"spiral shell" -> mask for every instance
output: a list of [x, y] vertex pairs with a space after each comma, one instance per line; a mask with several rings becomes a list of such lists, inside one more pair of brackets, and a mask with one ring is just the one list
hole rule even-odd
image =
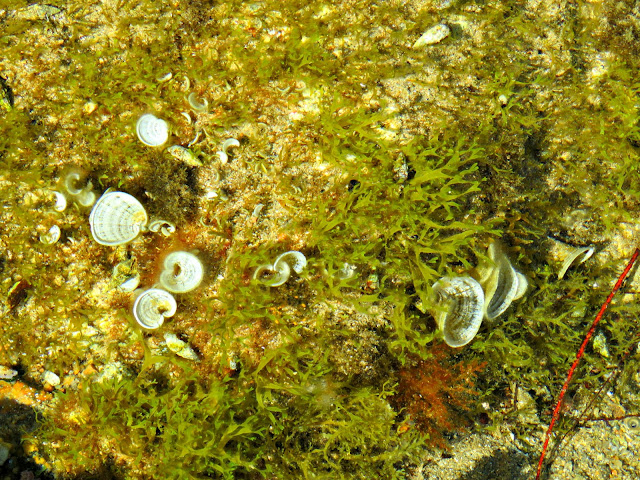
[[114, 191], [106, 193], [99, 198], [92, 210], [89, 217], [92, 235], [96, 242], [103, 245], [114, 246], [127, 243], [136, 238], [149, 219], [143, 206], [135, 197], [123, 192]]
[[481, 274], [480, 284], [481, 283], [485, 293], [485, 317], [489, 320], [493, 320], [506, 311], [513, 301], [523, 296], [526, 291], [528, 284], [526, 277], [522, 274], [514, 269], [506, 255], [498, 243], [492, 242], [488, 249], [488, 257], [492, 263], [484, 265], [480, 270]]
[[300, 274], [307, 265], [306, 257], [301, 252], [297, 251], [289, 251], [284, 253], [277, 257], [274, 263], [274, 267], [276, 270], [280, 270], [283, 263], [287, 263], [296, 273]]
[[194, 254], [183, 251], [177, 251], [169, 254], [164, 261], [164, 269], [160, 276], [159, 282], [161, 286], [170, 292], [175, 293], [184, 293], [195, 289], [201, 282], [203, 277], [204, 271], [202, 263]]
[[254, 273], [253, 278], [268, 286], [275, 287], [282, 285], [289, 279], [292, 268], [296, 273], [300, 274], [307, 265], [306, 257], [301, 252], [295, 251], [288, 251], [277, 257], [273, 265], [262, 265], [258, 267]]
[[133, 306], [133, 313], [136, 320], [141, 326], [147, 329], [158, 329], [163, 323], [165, 318], [168, 318], [174, 315], [177, 309], [177, 304], [175, 298], [167, 291], [157, 288], [152, 288], [143, 292], [137, 297]]
[[460, 347], [469, 343], [476, 335], [481, 325], [484, 311], [484, 293], [480, 284], [471, 277], [443, 277], [433, 285], [433, 292], [436, 308], [434, 313], [437, 325], [441, 329], [445, 342], [452, 347]]
[[167, 122], [151, 114], [144, 114], [139, 119], [136, 125], [136, 133], [141, 142], [149, 146], [162, 146], [168, 139], [169, 128]]

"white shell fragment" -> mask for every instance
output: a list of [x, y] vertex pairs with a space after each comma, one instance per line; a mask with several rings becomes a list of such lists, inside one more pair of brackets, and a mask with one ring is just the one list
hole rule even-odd
[[299, 275], [307, 265], [306, 257], [301, 252], [295, 251], [289, 251], [278, 256], [273, 265], [262, 265], [257, 268], [252, 278], [267, 286], [276, 287], [282, 285], [288, 280], [292, 269]]
[[147, 213], [141, 203], [134, 197], [124, 192], [112, 191], [101, 196], [94, 206], [90, 214], [89, 219], [92, 234], [96, 242], [103, 245], [114, 246], [128, 243], [137, 237], [148, 221]]
[[183, 251], [177, 251], [169, 254], [164, 261], [164, 269], [160, 275], [159, 282], [161, 286], [170, 292], [175, 293], [184, 293], [195, 289], [202, 281], [204, 273], [202, 262], [194, 254]]
[[240, 143], [236, 138], [232, 138], [225, 140], [222, 145], [221, 151], [217, 152], [221, 163], [225, 164], [228, 160], [228, 149], [232, 147], [239, 147]]
[[344, 280], [352, 278], [355, 275], [357, 268], [356, 266], [345, 262], [341, 268], [335, 273], [335, 277], [340, 280]]
[[438, 327], [442, 332], [445, 342], [452, 347], [460, 347], [469, 343], [476, 335], [481, 325], [484, 311], [484, 295], [481, 285], [471, 277], [443, 277], [433, 285], [433, 291], [436, 307], [434, 314]]
[[415, 49], [419, 49], [423, 47], [428, 45], [432, 45], [440, 42], [450, 35], [451, 31], [447, 25], [443, 24], [438, 24], [425, 31], [413, 45], [412, 48]]
[[169, 129], [166, 121], [154, 116], [153, 114], [144, 114], [139, 119], [136, 125], [136, 133], [141, 142], [146, 145], [154, 147], [163, 145], [168, 139], [168, 135]]
[[139, 275], [135, 275], [122, 282], [119, 286], [120, 290], [126, 292], [132, 292], [136, 290], [137, 289], [140, 282], [140, 277]]
[[480, 281], [485, 293], [485, 317], [489, 320], [493, 320], [503, 313], [508, 309], [512, 302], [522, 297], [526, 291], [528, 286], [528, 282], [525, 276], [515, 270], [504, 252], [497, 242], [493, 242], [489, 245], [488, 252], [490, 263], [484, 265], [479, 268], [480, 274]]
[[207, 110], [208, 106], [208, 102], [205, 98], [199, 99], [194, 91], [188, 95], [187, 100], [190, 106], [194, 111], [199, 112], [203, 112]]
[[583, 263], [592, 256], [595, 251], [595, 247], [584, 247], [580, 248], [574, 248], [567, 256], [560, 268], [558, 275], [559, 280], [563, 278], [569, 268], [573, 265], [579, 265]]
[[147, 329], [158, 329], [163, 323], [165, 318], [168, 318], [174, 315], [177, 309], [177, 304], [175, 298], [167, 291], [157, 288], [152, 288], [143, 292], [137, 297], [133, 306], [133, 314], [137, 322], [143, 327]]
[[61, 231], [58, 225], [53, 225], [46, 234], [40, 235], [39, 239], [42, 244], [49, 245], [55, 244], [59, 240], [61, 235]]
[[56, 191], [52, 191], [55, 197], [55, 201], [54, 210], [58, 212], [61, 212], [65, 210], [67, 206], [67, 200], [65, 196], [65, 195], [60, 192]]
[[195, 361], [199, 360], [198, 356], [192, 348], [185, 342], [179, 339], [175, 334], [171, 333], [165, 333], [164, 337], [167, 348], [179, 356], [186, 359]]
[[148, 226], [148, 230], [155, 233], [159, 232], [163, 235], [168, 237], [177, 230], [175, 224], [165, 220], [153, 220]]

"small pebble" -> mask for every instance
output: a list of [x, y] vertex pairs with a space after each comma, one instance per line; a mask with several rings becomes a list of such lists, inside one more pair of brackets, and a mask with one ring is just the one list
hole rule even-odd
[[198, 360], [198, 356], [189, 345], [185, 342], [179, 339], [175, 334], [171, 333], [165, 333], [164, 336], [166, 344], [169, 350], [170, 350], [180, 357], [191, 360]]
[[54, 387], [60, 384], [61, 381], [59, 376], [56, 374], [48, 370], [44, 372], [43, 377], [43, 382], [49, 385]]

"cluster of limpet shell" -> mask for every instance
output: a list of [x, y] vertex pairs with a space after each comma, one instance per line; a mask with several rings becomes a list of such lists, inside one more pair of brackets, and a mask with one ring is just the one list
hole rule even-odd
[[452, 347], [460, 347], [469, 343], [476, 335], [484, 318], [493, 320], [506, 311], [512, 302], [520, 298], [525, 294], [528, 284], [526, 277], [514, 269], [505, 253], [497, 242], [492, 242], [488, 249], [488, 261], [478, 268], [478, 281], [470, 276], [456, 277], [443, 277], [433, 285], [434, 314], [438, 327], [441, 331], [445, 342]]

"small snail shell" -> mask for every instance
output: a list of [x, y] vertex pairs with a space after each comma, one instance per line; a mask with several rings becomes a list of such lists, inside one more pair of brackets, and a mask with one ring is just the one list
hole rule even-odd
[[460, 347], [465, 345], [473, 339], [479, 330], [482, 321], [484, 309], [484, 295], [481, 285], [471, 277], [443, 277], [433, 285], [433, 293], [437, 307], [434, 313], [437, 325], [442, 331], [445, 343], [452, 347]]
[[176, 251], [168, 255], [164, 262], [164, 269], [160, 276], [159, 282], [161, 286], [170, 292], [175, 293], [184, 293], [193, 290], [201, 283], [204, 272], [202, 263], [194, 254], [183, 251]]
[[136, 133], [141, 142], [149, 146], [159, 146], [165, 143], [168, 139], [168, 131], [169, 131], [167, 122], [150, 114], [144, 114], [139, 119], [136, 125]]
[[514, 269], [505, 253], [497, 242], [492, 242], [488, 249], [488, 256], [492, 263], [484, 266], [481, 270], [481, 283], [485, 292], [485, 317], [489, 320], [493, 320], [506, 311], [513, 301], [523, 296], [526, 291], [528, 284], [526, 277]]
[[115, 246], [127, 243], [135, 239], [147, 222], [147, 214], [141, 203], [134, 197], [124, 192], [112, 191], [101, 196], [95, 204], [90, 214], [89, 219], [92, 234], [96, 242], [103, 245]]
[[163, 323], [165, 318], [168, 318], [174, 315], [177, 309], [177, 304], [175, 298], [167, 291], [157, 288], [151, 288], [141, 293], [136, 299], [133, 306], [133, 313], [136, 320], [142, 327], [149, 329], [158, 329]]
[[281, 263], [288, 263], [291, 268], [297, 273], [300, 274], [307, 265], [306, 257], [301, 252], [297, 251], [289, 251], [282, 254], [276, 259], [274, 263], [274, 268], [279, 271]]
[[262, 265], [258, 267], [254, 273], [253, 278], [268, 286], [275, 287], [282, 285], [288, 280], [292, 269], [299, 275], [307, 265], [306, 257], [301, 252], [295, 251], [288, 251], [277, 257], [273, 265]]
[[273, 265], [261, 265], [254, 271], [253, 279], [258, 281], [263, 284], [268, 286], [275, 287], [282, 285], [287, 281], [290, 276], [291, 269], [288, 263], [284, 262], [281, 262], [277, 270]]

